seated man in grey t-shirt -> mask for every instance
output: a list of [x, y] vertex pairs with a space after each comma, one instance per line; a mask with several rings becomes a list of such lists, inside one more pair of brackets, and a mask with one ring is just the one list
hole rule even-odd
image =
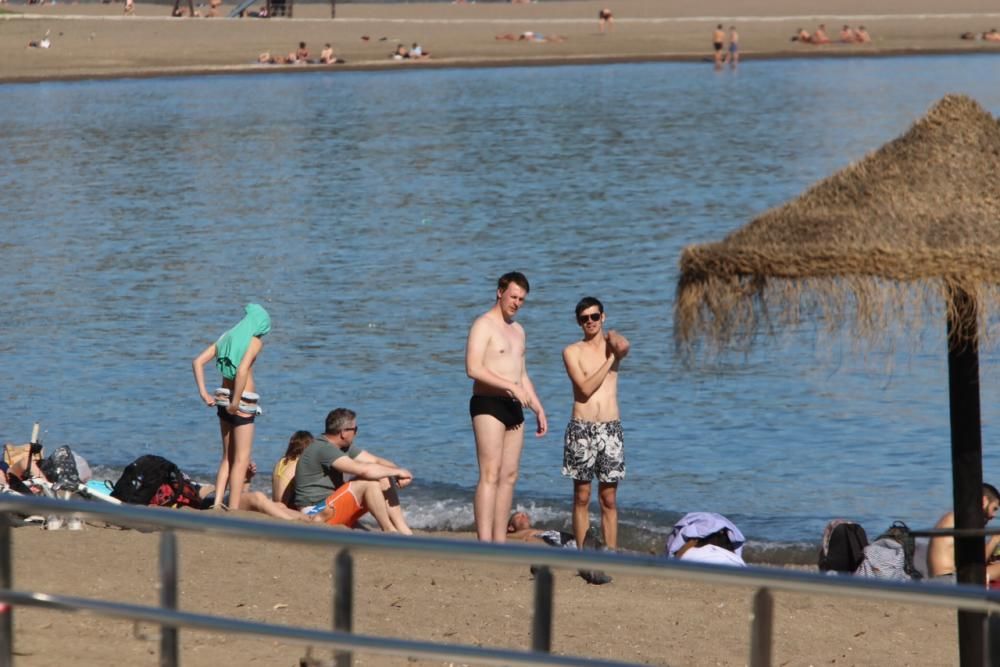
[[[413, 474], [386, 459], [378, 457], [353, 445], [358, 431], [356, 414], [349, 409], [337, 408], [327, 415], [324, 433], [305, 449], [298, 461], [295, 474], [295, 505], [303, 512], [311, 516], [318, 514], [327, 524], [353, 527], [366, 512], [370, 511], [383, 531], [407, 534], [413, 533], [405, 521], [396, 490], [409, 485]], [[345, 474], [353, 477], [345, 481]]]

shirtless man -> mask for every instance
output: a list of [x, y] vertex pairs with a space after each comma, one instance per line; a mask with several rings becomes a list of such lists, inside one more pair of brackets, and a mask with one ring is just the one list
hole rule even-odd
[[623, 435], [617, 398], [617, 381], [620, 362], [627, 355], [630, 345], [624, 337], [613, 331], [603, 332], [605, 317], [603, 304], [597, 299], [589, 296], [580, 300], [575, 309], [577, 321], [583, 332], [583, 339], [566, 347], [563, 352], [564, 364], [573, 387], [574, 401], [571, 420], [565, 432], [562, 474], [573, 479], [574, 487], [573, 530], [578, 545], [582, 545], [589, 528], [589, 509], [591, 494], [591, 482], [596, 473], [599, 483], [598, 493], [601, 509], [601, 527], [605, 545], [612, 550], [617, 548], [617, 516], [616, 495], [618, 482], [625, 474]]
[[480, 473], [474, 500], [474, 511], [478, 540], [504, 542], [507, 534], [507, 519], [512, 503], [514, 486], [518, 476], [519, 461], [524, 442], [523, 407], [534, 410], [537, 420], [536, 436], [541, 437], [547, 432], [547, 422], [544, 410], [526, 370], [525, 355], [526, 346], [525, 331], [514, 320], [529, 291], [529, 285], [525, 276], [518, 272], [508, 272], [498, 279], [495, 306], [475, 320], [469, 331], [466, 350], [466, 373], [474, 382], [469, 406], [475, 439]]
[[[935, 537], [930, 540], [927, 562], [929, 576], [933, 579], [942, 579], [956, 581], [955, 553], [954, 537]], [[983, 527], [995, 517], [1000, 506], [1000, 493], [994, 486], [984, 483], [982, 487], [982, 495]], [[934, 528], [955, 528], [954, 512], [948, 512], [935, 524]], [[987, 562], [1000, 542], [1000, 535], [994, 535], [986, 542], [985, 551], [985, 557]], [[991, 580], [1000, 578], [1000, 563], [995, 563], [986, 567], [987, 584]]]
[[726, 62], [729, 63], [731, 67], [736, 67], [739, 62], [739, 35], [735, 27], [736, 26], [730, 26], [729, 31], [728, 53], [726, 57]]
[[714, 51], [714, 61], [716, 69], [721, 68], [723, 61], [723, 50], [725, 35], [722, 24], [718, 24], [716, 28], [713, 32], [712, 39]]

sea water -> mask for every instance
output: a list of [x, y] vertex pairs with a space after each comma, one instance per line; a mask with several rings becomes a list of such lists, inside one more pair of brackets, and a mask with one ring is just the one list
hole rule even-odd
[[[198, 399], [190, 360], [240, 317], [246, 301], [264, 303], [274, 323], [255, 371], [263, 409], [253, 451], [266, 489], [268, 472], [297, 428], [320, 432], [328, 410], [343, 405], [358, 412], [358, 444], [413, 470], [415, 481], [402, 498], [415, 527], [468, 530], [477, 475], [463, 356], [468, 325], [493, 304], [496, 277], [509, 270], [525, 271], [533, 288], [518, 318], [528, 333], [527, 367], [548, 413], [550, 433], [536, 439], [530, 418], [515, 502], [546, 526], [568, 526], [572, 483], [560, 475], [562, 434], [572, 403], [560, 350], [580, 337], [572, 306], [588, 293], [605, 301], [608, 323], [633, 342], [619, 381], [629, 471], [618, 492], [625, 545], [657, 550], [674, 520], [689, 510], [718, 511], [730, 517], [771, 560], [805, 559], [829, 518], [851, 517], [877, 533], [896, 518], [926, 527], [952, 504], [944, 321], [903, 336], [923, 341], [915, 350], [860, 358], [844, 338], [819, 336], [809, 323], [778, 341], [762, 339], [749, 355], [689, 366], [673, 351], [672, 312], [679, 251], [688, 244], [715, 240], [902, 133], [944, 93], [969, 93], [993, 113], [1000, 112], [996, 56], [952, 57], [748, 62], [720, 73], [703, 64], [652, 64], [201, 77], [0, 86], [4, 123], [0, 164], [0, 438], [22, 442], [40, 419], [46, 449], [68, 443], [109, 479], [144, 452], [165, 455], [197, 478], [211, 480], [219, 455], [218, 420]], [[985, 350], [982, 361], [985, 477], [998, 481], [996, 356]]]

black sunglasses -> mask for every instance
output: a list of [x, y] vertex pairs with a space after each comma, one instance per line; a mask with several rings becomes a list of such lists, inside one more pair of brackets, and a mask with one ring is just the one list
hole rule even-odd
[[578, 323], [585, 324], [588, 320], [592, 322], [596, 322], [600, 320], [603, 314], [598, 312], [599, 313], [582, 314], [577, 317]]
[[358, 426], [354, 426], [354, 427], [345, 428], [341, 429], [341, 432], [353, 431], [356, 435], [358, 432]]

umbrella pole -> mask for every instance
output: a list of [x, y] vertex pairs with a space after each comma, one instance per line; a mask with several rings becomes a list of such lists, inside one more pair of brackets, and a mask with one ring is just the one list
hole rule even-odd
[[[955, 528], [983, 528], [982, 497], [982, 450], [980, 412], [979, 366], [977, 335], [977, 308], [975, 300], [963, 289], [955, 287], [951, 293], [952, 302], [948, 317], [948, 354], [952, 473]], [[980, 667], [984, 664], [985, 614], [978, 612], [958, 611], [960, 663], [962, 667]], [[955, 562], [958, 582], [983, 587], [985, 583], [985, 553], [983, 537], [955, 538]]]

